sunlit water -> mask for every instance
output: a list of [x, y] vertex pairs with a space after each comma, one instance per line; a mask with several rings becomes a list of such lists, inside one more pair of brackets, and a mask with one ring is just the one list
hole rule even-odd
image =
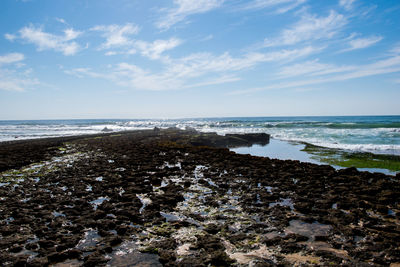
[[238, 118], [211, 118], [163, 120], [159, 119], [147, 120], [142, 119], [122, 120], [101, 119], [91, 120], [45, 120], [13, 121], [0, 121], [0, 141], [77, 135], [84, 134], [94, 134], [104, 132], [114, 132], [130, 130], [176, 127], [182, 129], [189, 127], [202, 132], [215, 132], [222, 135], [229, 133], [268, 133], [275, 139], [288, 141], [303, 142], [325, 147], [367, 152], [400, 155], [400, 116], [348, 116], [344, 117], [260, 117]]

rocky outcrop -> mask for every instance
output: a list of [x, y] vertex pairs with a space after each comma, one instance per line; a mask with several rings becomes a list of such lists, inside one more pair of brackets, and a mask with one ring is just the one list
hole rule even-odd
[[[105, 265], [194, 266], [248, 266], [301, 265], [388, 266], [400, 263], [400, 205], [400, 185], [398, 177], [358, 171], [352, 168], [337, 171], [333, 167], [235, 154], [225, 148], [238, 144], [249, 144], [267, 141], [266, 135], [229, 135], [222, 137], [216, 135], [174, 129], [76, 137], [60, 144], [61, 140], [24, 141], [22, 150], [17, 144], [3, 145], [1, 149], [20, 159], [21, 169], [8, 164], [0, 175], [0, 261], [3, 266], [40, 266], [61, 263], [69, 265], [101, 266]], [[60, 146], [43, 156], [29, 151], [48, 151], [56, 144]], [[35, 160], [35, 164], [25, 165]], [[210, 144], [221, 148], [206, 146]]]

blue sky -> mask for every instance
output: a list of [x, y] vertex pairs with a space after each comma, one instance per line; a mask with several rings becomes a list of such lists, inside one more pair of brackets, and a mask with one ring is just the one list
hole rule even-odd
[[173, 118], [196, 117], [327, 115], [400, 115], [400, 2], [396, 0], [323, 0], [151, 0], [1, 0], [0, 5], [0, 119], [125, 118]]

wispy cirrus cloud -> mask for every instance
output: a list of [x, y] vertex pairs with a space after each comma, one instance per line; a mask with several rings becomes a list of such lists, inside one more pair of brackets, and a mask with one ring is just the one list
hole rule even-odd
[[173, 37], [165, 40], [159, 39], [151, 42], [135, 39], [132, 37], [140, 32], [140, 27], [132, 23], [128, 23], [124, 25], [119, 25], [115, 24], [111, 25], [102, 25], [96, 26], [90, 29], [92, 31], [102, 32], [101, 36], [105, 38], [105, 42], [100, 45], [99, 50], [108, 50], [104, 55], [111, 56], [121, 54], [125, 54], [130, 55], [139, 53], [143, 56], [154, 60], [159, 59], [163, 53], [176, 47], [182, 44], [183, 40]]
[[114, 82], [118, 85], [128, 87], [137, 90], [172, 90], [197, 87], [219, 84], [228, 83], [240, 80], [240, 72], [248, 70], [262, 63], [289, 61], [309, 55], [318, 52], [322, 48], [307, 47], [297, 49], [283, 50], [265, 53], [248, 53], [238, 57], [233, 56], [227, 52], [217, 55], [209, 53], [197, 53], [191, 54], [185, 57], [175, 59], [169, 57], [162, 61], [163, 69], [158, 72], [144, 69], [137, 65], [124, 62], [116, 65], [106, 71], [100, 71], [87, 68], [78, 68], [70, 70], [66, 70], [65, 73], [82, 78], [84, 77], [101, 78]]
[[106, 49], [118, 47], [128, 46], [132, 45], [132, 41], [130, 36], [135, 35], [140, 31], [140, 27], [132, 23], [128, 23], [124, 25], [111, 24], [113, 25], [99, 25], [91, 28], [90, 31], [95, 31], [102, 32], [102, 36], [107, 40], [99, 47], [102, 49]]
[[29, 88], [32, 86], [40, 83], [30, 75], [31, 71], [30, 69], [20, 69], [21, 64], [20, 62], [24, 60], [25, 56], [20, 53], [8, 53], [10, 54], [0, 55], [0, 90], [13, 91], [19, 91], [19, 92], [23, 91], [27, 88]]
[[164, 13], [161, 17], [156, 23], [156, 27], [162, 30], [168, 30], [172, 26], [187, 19], [188, 16], [196, 14], [204, 13], [210, 11], [219, 7], [224, 3], [224, 0], [174, 0], [174, 7], [167, 9], [162, 9], [161, 12]]
[[0, 56], [0, 66], [2, 65], [19, 62], [23, 60], [24, 60], [25, 56], [23, 54], [19, 53], [10, 53], [8, 54], [7, 54]]
[[20, 73], [15, 71], [5, 70], [0, 69], [0, 90], [21, 92], [26, 91], [27, 88], [31, 88], [33, 86], [40, 84], [38, 80], [33, 78], [28, 77], [29, 75], [24, 73]]
[[342, 7], [347, 10], [351, 10], [353, 7], [353, 5], [356, 0], [339, 0], [339, 5]]
[[381, 41], [384, 38], [381, 36], [369, 36], [371, 37], [361, 38], [357, 38], [353, 39], [348, 42], [349, 48], [347, 48], [341, 51], [341, 52], [345, 52], [354, 50], [366, 48], [371, 46]]
[[17, 34], [5, 34], [5, 38], [11, 41], [18, 39], [20, 39], [26, 42], [31, 43], [37, 46], [38, 51], [49, 50], [53, 50], [62, 53], [67, 56], [76, 54], [76, 53], [83, 48], [74, 40], [78, 38], [82, 33], [81, 31], [77, 31], [72, 28], [68, 28], [64, 30], [62, 35], [57, 35], [43, 31], [43, 27], [36, 27], [33, 25], [29, 25], [19, 30]]
[[281, 7], [276, 10], [276, 13], [281, 14], [287, 13], [288, 12], [300, 6], [305, 3], [306, 3], [307, 0], [297, 0], [292, 3], [288, 5]]
[[299, 6], [305, 3], [308, 0], [253, 0], [251, 1], [246, 1], [246, 3], [238, 6], [238, 9], [243, 10], [254, 10], [270, 8], [275, 8], [275, 12], [279, 14], [282, 14], [287, 12], [298, 7]]
[[355, 79], [379, 75], [391, 73], [396, 73], [400, 72], [400, 55], [398, 54], [370, 64], [346, 66], [339, 66], [332, 64], [322, 64], [317, 61], [311, 61], [301, 64], [297, 64], [284, 68], [279, 72], [280, 78], [284, 78], [286, 81], [279, 82], [263, 87], [252, 88], [241, 90], [237, 90], [230, 93], [233, 95], [249, 94], [255, 92], [269, 90], [286, 89], [293, 88], [291, 89], [302, 88], [322, 84], [328, 84], [334, 82], [340, 82]]
[[277, 77], [282, 78], [286, 78], [300, 76], [318, 76], [331, 74], [340, 73], [351, 71], [357, 68], [354, 66], [345, 66], [347, 65], [341, 66], [334, 65], [332, 64], [320, 63], [318, 59], [315, 60], [307, 61], [306, 62], [298, 63], [288, 66], [282, 67], [282, 69], [277, 73]]
[[183, 41], [179, 39], [175, 38], [169, 38], [171, 39], [163, 40], [156, 40], [152, 42], [148, 42], [142, 41], [140, 40], [135, 42], [135, 47], [140, 51], [142, 55], [147, 57], [151, 59], [159, 59], [162, 53], [166, 51], [170, 50], [182, 44]]
[[268, 39], [268, 38], [264, 40], [264, 46], [268, 47], [286, 45], [294, 45], [303, 42], [308, 41], [325, 39], [329, 39], [336, 35], [347, 23], [347, 19], [343, 15], [331, 10], [328, 16], [323, 16], [319, 17], [314, 15], [310, 15], [308, 14], [303, 16], [300, 21], [295, 24], [291, 27], [284, 29], [278, 37], [272, 39]]

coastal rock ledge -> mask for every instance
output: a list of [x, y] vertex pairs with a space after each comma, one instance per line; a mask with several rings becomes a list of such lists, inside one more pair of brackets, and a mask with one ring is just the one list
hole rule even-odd
[[400, 266], [400, 175], [390, 176], [378, 173], [360, 172], [353, 168], [337, 170], [330, 166], [235, 154], [227, 148], [269, 143], [269, 134], [229, 134], [222, 136], [212, 133], [200, 133], [192, 129], [182, 130], [171, 128], [46, 139], [8, 142], [0, 143], [0, 264], [4, 266], [271, 266]]

